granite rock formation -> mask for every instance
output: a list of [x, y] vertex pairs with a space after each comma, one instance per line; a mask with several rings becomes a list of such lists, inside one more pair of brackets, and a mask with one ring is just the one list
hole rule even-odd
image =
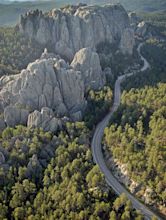
[[[130, 21], [127, 13], [124, 9], [120, 4], [114, 5], [109, 4], [104, 6], [87, 6], [82, 4], [77, 6], [67, 6], [63, 8], [59, 9], [55, 9], [49, 12], [44, 14], [38, 10], [31, 12], [26, 13], [24, 16], [21, 16], [19, 27], [20, 32], [24, 34], [30, 38], [32, 38], [44, 45], [51, 45], [54, 50], [54, 52], [71, 61], [76, 53], [81, 49], [87, 47], [95, 48], [99, 43], [104, 42], [115, 43], [123, 41], [123, 42], [127, 43], [127, 48], [122, 42], [122, 52], [131, 54], [134, 43], [134, 38], [129, 30], [130, 28]], [[130, 36], [129, 40], [129, 44], [127, 41]], [[130, 47], [128, 46], [130, 43]]]
[[18, 124], [26, 125], [29, 112], [28, 110], [20, 108], [17, 106], [12, 106], [11, 105], [7, 106], [4, 110], [4, 120], [6, 123], [6, 125], [12, 127]]
[[59, 58], [55, 56], [54, 58], [50, 57], [48, 59], [48, 54], [43, 54], [41, 59], [36, 60], [35, 62], [28, 65], [27, 69], [23, 70], [19, 75], [7, 77], [8, 76], [0, 78], [0, 84], [2, 88], [0, 92], [1, 101], [1, 114], [4, 110], [4, 120], [8, 126], [13, 126], [20, 123], [25, 125], [28, 119], [28, 114], [36, 110], [40, 111], [42, 107], [46, 107], [51, 108], [55, 112], [56, 116], [60, 117], [65, 115], [69, 116], [76, 112], [81, 110], [85, 108], [84, 87], [84, 83], [80, 72], [75, 70], [68, 64], [64, 60]]
[[48, 131], [55, 132], [62, 127], [62, 123], [60, 119], [58, 119], [55, 117], [53, 112], [52, 109], [46, 108], [48, 107], [43, 107], [40, 112], [36, 110], [33, 113], [29, 114], [28, 119], [27, 125], [30, 127], [39, 127], [43, 128], [44, 131]]
[[31, 127], [41, 127], [46, 131], [55, 131], [61, 127], [62, 123], [62, 118], [66, 116], [75, 121], [81, 120], [86, 105], [85, 94], [88, 90], [92, 89], [96, 90], [100, 89], [105, 85], [106, 79], [111, 77], [111, 70], [102, 71], [98, 54], [95, 52], [97, 47], [101, 43], [108, 43], [117, 45], [117, 50], [121, 50], [122, 53], [132, 55], [135, 42], [134, 39], [134, 31], [131, 29], [130, 20], [127, 13], [121, 5], [89, 6], [82, 4], [76, 6], [67, 6], [60, 9], [56, 9], [44, 14], [40, 11], [29, 12], [25, 15], [21, 17], [18, 27], [20, 32], [46, 46], [53, 48], [53, 53], [47, 53], [46, 49], [41, 56], [41, 58], [28, 65], [27, 69], [23, 70], [18, 75], [4, 76], [0, 78], [0, 113], [3, 113], [3, 118], [0, 122], [0, 129], [6, 126], [14, 126], [18, 124], [27, 125]]
[[132, 55], [133, 51], [133, 48], [135, 44], [134, 34], [134, 30], [130, 28], [126, 28], [123, 33], [121, 38], [120, 45], [121, 52], [124, 54], [127, 54]]
[[86, 90], [93, 89], [95, 90], [103, 87], [105, 83], [105, 76], [102, 72], [102, 69], [101, 69], [99, 57], [97, 53], [90, 50], [92, 49], [89, 48], [84, 48], [82, 49], [76, 53], [72, 62], [71, 65], [76, 71], [80, 71], [82, 74], [82, 78], [83, 78]]
[[[6, 124], [8, 126], [14, 126], [18, 124], [27, 125], [31, 127], [41, 127], [46, 131], [56, 131], [61, 125], [59, 118], [66, 116], [75, 121], [81, 120], [83, 112], [86, 106], [85, 93], [88, 89], [99, 89], [104, 86], [105, 80], [105, 75], [102, 71], [97, 53], [88, 48], [84, 48], [76, 54], [71, 66], [58, 56], [47, 53], [46, 49], [39, 59], [28, 65], [27, 69], [22, 70], [20, 74], [13, 76], [3, 76], [0, 80], [1, 91], [0, 92], [0, 101], [1, 111], [4, 115], [4, 123], [2, 119], [2, 128]], [[95, 84], [92, 83], [95, 79]]]

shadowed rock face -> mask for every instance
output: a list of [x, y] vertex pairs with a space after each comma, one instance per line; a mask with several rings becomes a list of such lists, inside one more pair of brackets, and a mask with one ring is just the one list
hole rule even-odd
[[[106, 5], [102, 7], [98, 6], [85, 6], [80, 5], [78, 6], [69, 6], [62, 9], [55, 9], [46, 14], [38, 11], [30, 12], [23, 16], [21, 16], [19, 27], [20, 32], [32, 38], [45, 45], [51, 44], [55, 52], [71, 61], [73, 58], [75, 53], [79, 51], [82, 48], [88, 47], [95, 48], [99, 43], [104, 42], [114, 43], [115, 42], [122, 42], [119, 44], [124, 45], [123, 41], [126, 43], [125, 35], [127, 37], [134, 38], [134, 35], [126, 34], [126, 29], [128, 30], [130, 27], [129, 17], [124, 9], [121, 5]], [[131, 54], [133, 47], [133, 43], [129, 49], [122, 47], [122, 52]], [[133, 42], [130, 38], [129, 43]]]
[[133, 47], [135, 43], [135, 40], [133, 36], [134, 36], [134, 31], [132, 29], [128, 28], [126, 28], [122, 36], [120, 44], [120, 48], [122, 52], [122, 53], [131, 55], [133, 51]]

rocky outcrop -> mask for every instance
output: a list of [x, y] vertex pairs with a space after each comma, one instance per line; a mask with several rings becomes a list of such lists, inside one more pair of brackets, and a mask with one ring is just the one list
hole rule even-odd
[[46, 131], [55, 131], [59, 128], [60, 124], [59, 118], [66, 116], [75, 121], [81, 120], [83, 112], [86, 106], [85, 93], [88, 89], [99, 89], [105, 85], [105, 74], [102, 72], [99, 59], [98, 54], [89, 48], [84, 48], [76, 54], [73, 61], [70, 65], [58, 56], [47, 53], [46, 48], [40, 59], [28, 65], [27, 69], [23, 70], [20, 74], [13, 76], [3, 76], [0, 80], [1, 89], [0, 94], [1, 100], [0, 98], [1, 113], [4, 113], [4, 120], [0, 125], [14, 126], [18, 124], [26, 125], [28, 121], [28, 126], [33, 127], [41, 127]]
[[[20, 32], [24, 34], [30, 38], [32, 38], [44, 45], [51, 45], [54, 51], [55, 52], [65, 58], [71, 61], [76, 53], [82, 48], [88, 47], [95, 48], [99, 43], [103, 42], [107, 42], [111, 43], [123, 41], [123, 40], [127, 33], [129, 33], [130, 24], [128, 15], [124, 9], [120, 4], [115, 5], [95, 6], [78, 5], [80, 6], [67, 6], [61, 9], [55, 9], [45, 14], [37, 10], [32, 12], [28, 12], [25, 16], [21, 16], [19, 27]], [[131, 54], [132, 48], [128, 46], [131, 42], [131, 37], [134, 37], [129, 34], [129, 44], [126, 37], [127, 47], [123, 48], [122, 52]], [[124, 43], [122, 47], [125, 47]]]
[[135, 44], [134, 33], [133, 29], [129, 28], [128, 28], [126, 29], [125, 29], [122, 35], [122, 37], [120, 43], [120, 48], [123, 54], [127, 54], [132, 55], [133, 52], [133, 48]]
[[32, 157], [32, 159], [31, 157], [27, 166], [27, 169], [25, 174], [27, 178], [32, 178], [35, 174], [36, 178], [39, 178], [42, 170], [42, 167], [38, 158], [36, 154], [35, 153]]
[[[106, 79], [111, 77], [111, 70], [102, 72], [99, 57], [95, 49], [99, 44], [104, 42], [118, 45], [117, 49], [126, 54], [132, 54], [134, 45], [134, 35], [130, 25], [129, 17], [124, 9], [121, 5], [89, 6], [81, 4], [77, 6], [67, 6], [60, 9], [56, 9], [44, 14], [38, 11], [29, 12], [21, 18], [19, 25], [18, 25], [20, 32], [37, 41], [44, 45], [49, 45], [57, 55], [51, 54], [45, 50], [40, 59], [28, 65], [27, 69], [23, 70], [18, 75], [6, 76], [1, 77], [0, 82], [1, 91], [0, 92], [0, 113], [4, 113], [4, 118], [0, 122], [0, 129], [6, 126], [14, 126], [19, 124], [27, 125], [31, 127], [41, 127], [46, 131], [56, 131], [60, 126], [60, 122], [59, 118], [66, 116], [75, 121], [81, 120], [83, 112], [86, 106], [85, 93], [90, 89], [98, 90], [104, 86]], [[65, 60], [71, 61], [71, 65]]]
[[148, 24], [145, 22], [143, 21], [139, 23], [136, 30], [136, 34], [140, 37], [145, 37], [145, 36], [147, 33], [148, 28]]
[[1, 151], [0, 153], [0, 164], [1, 166], [4, 162], [5, 164], [5, 157], [3, 153]]
[[48, 131], [55, 132], [59, 129], [61, 129], [62, 125], [62, 124], [61, 120], [54, 117], [54, 114], [52, 110], [46, 107], [43, 107], [40, 112], [36, 110], [28, 116], [28, 121], [27, 125], [30, 127], [39, 127], [43, 128], [44, 131]]
[[128, 14], [130, 21], [131, 25], [135, 27], [137, 25], [139, 25], [137, 24], [141, 22], [141, 18], [137, 16], [139, 15], [136, 14], [136, 12], [131, 12]]
[[136, 31], [135, 30], [136, 35], [142, 38], [148, 38], [154, 36], [152, 35], [156, 35], [155, 31], [152, 27], [152, 25], [144, 21], [140, 22], [137, 26]]
[[78, 52], [76, 53], [72, 62], [71, 65], [74, 69], [81, 72], [82, 74], [82, 78], [83, 78], [86, 90], [93, 89], [99, 89], [103, 87], [105, 83], [105, 76], [102, 72], [102, 69], [101, 69], [99, 57], [97, 53], [92, 51], [90, 48], [83, 48]]
[[156, 194], [151, 188], [147, 187], [146, 188], [146, 189], [143, 195], [143, 199], [146, 204], [151, 205], [151, 206], [155, 204], [155, 199], [157, 195]]
[[0, 92], [1, 101], [1, 105], [4, 109], [4, 120], [8, 126], [13, 126], [19, 123], [26, 124], [28, 117], [29, 112], [32, 112], [36, 110], [40, 110], [44, 107], [52, 108], [57, 116], [63, 116], [72, 114], [83, 110], [85, 105], [84, 90], [84, 83], [80, 72], [73, 69], [72, 67], [59, 57], [57, 56], [50, 55], [45, 52], [42, 56], [42, 58], [28, 65], [27, 69], [22, 71], [21, 73], [13, 77], [1, 77], [0, 82], [2, 89]]
[[17, 124], [19, 124], [26, 125], [29, 112], [28, 110], [19, 108], [20, 107], [14, 106], [7, 106], [4, 110], [4, 121], [5, 121], [7, 126], [11, 126], [12, 127], [16, 125]]

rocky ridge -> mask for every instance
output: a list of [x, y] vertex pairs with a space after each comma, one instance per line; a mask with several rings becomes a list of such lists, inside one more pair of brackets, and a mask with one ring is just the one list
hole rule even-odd
[[91, 52], [91, 49], [89, 48], [83, 48], [78, 52], [76, 53], [72, 62], [71, 65], [76, 71], [80, 71], [85, 74], [83, 74], [84, 82], [86, 90], [92, 89], [96, 90], [103, 87], [105, 83], [105, 75], [102, 71], [98, 54], [95, 52]]
[[[66, 116], [75, 121], [82, 119], [82, 114], [86, 106], [85, 93], [88, 89], [99, 89], [103, 87], [105, 83], [105, 76], [101, 69], [99, 58], [97, 53], [88, 48], [84, 48], [76, 54], [71, 65], [70, 65], [58, 56], [48, 53], [46, 49], [40, 59], [28, 65], [27, 69], [22, 70], [20, 74], [12, 76], [3, 76], [0, 80], [1, 91], [0, 92], [0, 98], [1, 113], [4, 113], [4, 120], [7, 126], [14, 126], [18, 124], [27, 125], [31, 127], [41, 127], [45, 130], [56, 131], [61, 125], [61, 120], [57, 119]], [[4, 123], [2, 119], [1, 126], [4, 129]]]
[[86, 104], [85, 94], [89, 89], [99, 90], [105, 85], [107, 76], [111, 74], [111, 68], [106, 71], [102, 71], [98, 54], [95, 52], [98, 44], [102, 42], [114, 43], [118, 46], [117, 50], [121, 50], [123, 54], [132, 54], [134, 45], [134, 32], [131, 27], [129, 17], [124, 9], [121, 5], [89, 6], [81, 4], [77, 6], [67, 6], [60, 9], [56, 9], [44, 14], [37, 10], [22, 16], [19, 25], [19, 31], [29, 37], [34, 39], [42, 44], [53, 48], [54, 53], [48, 53], [46, 49], [39, 59], [29, 64], [27, 68], [23, 70], [18, 75], [6, 76], [1, 77], [0, 82], [0, 113], [5, 117], [0, 119], [0, 129], [3, 130], [5, 126], [14, 126], [18, 124], [27, 125], [31, 127], [41, 127], [46, 131], [50, 130], [54, 132], [63, 126], [63, 117], [69, 117], [72, 121], [77, 121], [81, 120]]
[[89, 6], [81, 4], [77, 6], [67, 6], [63, 8], [59, 9], [55, 9], [45, 14], [37, 10], [35, 11], [26, 13], [24, 16], [21, 16], [19, 27], [20, 32], [24, 34], [30, 38], [34, 39], [42, 44], [46, 45], [50, 44], [54, 51], [54, 52], [71, 61], [76, 53], [82, 48], [90, 47], [91, 48], [95, 48], [99, 43], [103, 42], [116, 43], [118, 42], [121, 52], [125, 54], [132, 54], [133, 49], [134, 45], [134, 33], [131, 28], [130, 24], [130, 20], [126, 11], [120, 4], [114, 5], [109, 4], [104, 6]]

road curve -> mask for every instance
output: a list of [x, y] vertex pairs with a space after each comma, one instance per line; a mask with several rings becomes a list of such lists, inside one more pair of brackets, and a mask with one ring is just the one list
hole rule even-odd
[[[91, 145], [94, 162], [98, 165], [101, 171], [104, 175], [107, 183], [118, 195], [125, 193], [132, 203], [134, 208], [141, 211], [142, 213], [145, 217], [145, 219], [151, 219], [153, 215], [154, 216], [155, 216], [160, 220], [161, 218], [157, 216], [148, 208], [136, 199], [133, 195], [128, 192], [124, 186], [120, 184], [118, 180], [113, 176], [111, 172], [106, 165], [102, 151], [102, 145], [101, 145], [105, 127], [107, 127], [109, 123], [110, 119], [113, 114], [117, 109], [120, 104], [121, 94], [121, 90], [120, 86], [126, 77], [129, 77], [135, 73], [128, 73], [130, 74], [123, 75], [118, 77], [115, 84], [114, 93], [114, 100], [113, 105], [110, 111], [105, 117], [97, 126], [95, 131], [94, 134]], [[141, 55], [140, 50], [143, 44], [141, 43], [140, 43], [137, 49], [138, 52], [144, 64], [140, 71], [142, 72], [149, 68], [150, 66], [146, 59]]]

